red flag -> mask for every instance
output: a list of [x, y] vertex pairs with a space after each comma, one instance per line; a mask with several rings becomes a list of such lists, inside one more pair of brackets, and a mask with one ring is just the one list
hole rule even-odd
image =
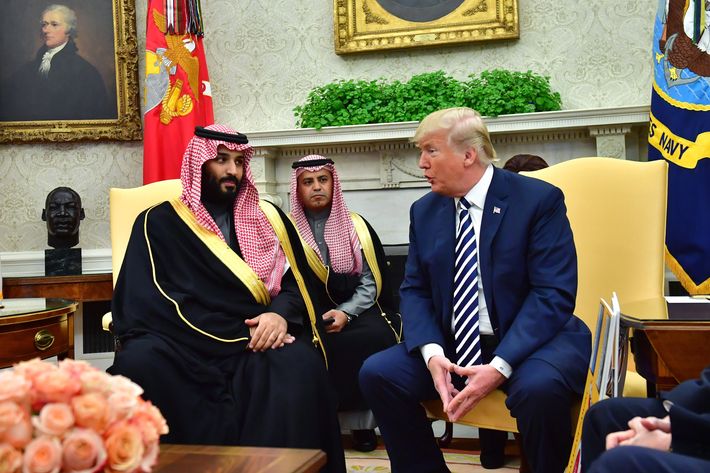
[[203, 45], [199, 0], [149, 0], [146, 28], [146, 56], [143, 179], [144, 184], [167, 179], [179, 178], [182, 157], [188, 142], [194, 134], [194, 127], [213, 124], [214, 120], [210, 86]]

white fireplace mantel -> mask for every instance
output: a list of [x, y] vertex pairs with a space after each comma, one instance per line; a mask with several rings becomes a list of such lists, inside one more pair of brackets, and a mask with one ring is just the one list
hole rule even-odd
[[[302, 129], [246, 132], [257, 151], [252, 162], [252, 170], [260, 191], [283, 207], [288, 194], [291, 162], [309, 154], [320, 154], [331, 158], [336, 162], [344, 191], [422, 188], [427, 186], [417, 165], [418, 153], [409, 139], [414, 135], [418, 122], [395, 123]], [[552, 164], [582, 156], [607, 156], [622, 159], [645, 160], [649, 107], [644, 105], [610, 108], [517, 114], [485, 119], [501, 164], [511, 156], [519, 153], [538, 154]]]
[[[607, 108], [557, 111], [506, 115], [493, 118], [485, 118], [490, 133], [496, 138], [511, 134], [552, 133], [569, 133], [577, 131], [589, 131], [599, 129], [611, 132], [629, 127], [644, 126], [649, 122], [649, 105]], [[418, 122], [400, 122], [379, 124], [327, 127], [317, 130], [312, 128], [247, 132], [251, 144], [258, 148], [264, 147], [278, 149], [321, 147], [357, 143], [375, 143], [401, 141], [406, 141], [414, 135]]]

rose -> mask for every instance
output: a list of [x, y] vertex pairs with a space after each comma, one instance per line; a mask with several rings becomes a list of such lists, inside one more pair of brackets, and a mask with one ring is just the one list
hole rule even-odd
[[130, 380], [130, 379], [120, 375], [114, 375], [109, 378], [110, 384], [111, 392], [123, 393], [129, 396], [136, 397], [140, 397], [144, 392], [142, 388], [137, 384]]
[[122, 392], [114, 392], [108, 398], [108, 402], [111, 420], [113, 421], [126, 419], [132, 416], [138, 404], [138, 398]]
[[23, 473], [58, 473], [61, 465], [62, 453], [61, 445], [58, 439], [54, 437], [45, 436], [41, 436], [31, 441], [27, 446], [24, 453], [23, 464]]
[[16, 402], [5, 401], [0, 403], [0, 435], [1, 435], [13, 426], [20, 422], [26, 414], [25, 412]]
[[106, 471], [110, 473], [115, 473], [124, 472], [129, 473], [135, 471], [140, 465], [144, 455], [144, 446], [142, 440], [140, 431], [135, 427], [124, 420], [113, 425], [108, 431], [105, 443], [107, 452], [107, 460]]
[[108, 403], [105, 397], [101, 394], [97, 392], [91, 392], [74, 397], [71, 401], [71, 406], [74, 414], [76, 425], [83, 427], [92, 429], [102, 434], [106, 429], [110, 420], [109, 416], [110, 412]]
[[28, 416], [5, 432], [4, 437], [0, 436], [4, 442], [16, 448], [23, 448], [32, 440], [32, 427]]
[[17, 450], [8, 444], [0, 443], [0, 472], [5, 473], [14, 473], [22, 466], [22, 454]]
[[142, 401], [137, 408], [130, 422], [137, 427], [140, 431], [145, 444], [157, 443], [160, 436], [168, 433], [169, 431], [166, 421], [158, 409], [148, 401]]
[[31, 382], [24, 377], [11, 371], [0, 372], [0, 401], [17, 401], [25, 399], [31, 387]]
[[157, 441], [148, 445], [146, 452], [141, 462], [140, 467], [142, 471], [147, 472], [152, 471], [152, 468], [157, 462], [159, 451], [159, 445]]
[[111, 420], [113, 421], [125, 419], [133, 415], [143, 390], [140, 386], [123, 376], [119, 375], [110, 377], [110, 385], [111, 393], [108, 398], [108, 402], [111, 413]]
[[101, 371], [95, 370], [93, 371], [84, 372], [79, 375], [79, 377], [81, 384], [81, 390], [83, 393], [96, 392], [107, 394], [111, 391], [111, 380], [110, 382], [111, 375]]
[[44, 362], [38, 358], [34, 358], [34, 359], [16, 364], [13, 368], [14, 372], [28, 380], [34, 382], [37, 376], [43, 373], [57, 370], [58, 369], [56, 365]]
[[74, 377], [79, 377], [82, 373], [96, 371], [88, 362], [81, 360], [75, 360], [67, 358], [59, 362], [59, 366], [60, 370], [68, 373]]
[[4, 442], [16, 448], [22, 448], [32, 439], [32, 430], [29, 417], [29, 412], [16, 403], [6, 401], [0, 403], [0, 442]]
[[102, 439], [97, 433], [89, 429], [75, 428], [67, 435], [62, 444], [63, 450], [63, 471], [67, 473], [89, 473], [94, 472], [101, 468], [106, 461], [107, 455]]
[[75, 419], [71, 408], [67, 404], [61, 403], [47, 403], [41, 410], [38, 416], [32, 417], [32, 422], [35, 428], [41, 433], [60, 437], [74, 425]]
[[81, 390], [81, 384], [77, 378], [73, 377], [68, 373], [60, 370], [53, 370], [44, 372], [37, 375], [33, 383], [36, 394], [36, 399], [32, 406], [38, 409], [44, 404], [50, 402], [61, 402], [66, 403]]

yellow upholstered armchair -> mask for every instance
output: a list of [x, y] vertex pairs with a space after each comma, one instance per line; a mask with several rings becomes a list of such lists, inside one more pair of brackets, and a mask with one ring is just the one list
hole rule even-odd
[[[667, 166], [664, 161], [646, 162], [634, 162], [617, 159], [592, 157], [574, 159], [537, 171], [523, 174], [552, 183], [563, 191], [578, 256], [578, 287], [575, 312], [594, 333], [600, 300], [616, 291], [622, 308], [629, 303], [645, 300], [662, 298], [664, 279], [664, 248], [666, 213]], [[516, 424], [504, 404], [506, 394], [495, 390], [458, 422], [465, 425], [517, 432]], [[645, 396], [645, 383], [636, 372], [628, 372], [623, 394], [628, 395]], [[431, 401], [424, 404], [432, 418], [445, 419], [439, 401]]]
[[[140, 187], [124, 189], [118, 188], [111, 188], [109, 192], [110, 222], [110, 228], [112, 255], [112, 264], [113, 284], [115, 285], [125, 253], [135, 219], [142, 211], [153, 205], [179, 197], [182, 191], [180, 179], [173, 179], [151, 183]], [[109, 330], [111, 322], [111, 312], [103, 315], [102, 324], [104, 330]]]

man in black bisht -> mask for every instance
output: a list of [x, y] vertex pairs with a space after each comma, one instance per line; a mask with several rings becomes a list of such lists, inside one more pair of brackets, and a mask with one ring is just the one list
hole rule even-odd
[[300, 271], [307, 264], [296, 233], [286, 217], [273, 205], [260, 200], [248, 165], [254, 151], [244, 136], [222, 125], [197, 129], [184, 154], [181, 176], [183, 190], [180, 198], [146, 209], [136, 220], [116, 286], [112, 306], [114, 328], [122, 345], [109, 372], [129, 377], [145, 389], [145, 396], [158, 406], [168, 422], [170, 433], [161, 440], [172, 443], [310, 448], [324, 449], [329, 459], [324, 471], [343, 472], [345, 468], [336, 411], [336, 402], [323, 360], [324, 351], [312, 302], [305, 289], [309, 282], [309, 275]]
[[352, 431], [354, 448], [363, 451], [373, 450], [377, 445], [374, 429], [376, 422], [363, 397], [358, 384], [358, 373], [365, 359], [375, 353], [398, 343], [401, 338], [401, 318], [393, 311], [392, 290], [387, 279], [385, 256], [380, 240], [372, 227], [358, 214], [349, 212], [344, 200], [339, 178], [332, 160], [319, 155], [309, 155], [294, 163], [291, 179], [290, 212], [299, 233], [305, 242], [304, 247], [310, 268], [320, 281], [318, 295], [325, 308], [319, 314], [326, 325], [326, 343], [330, 360], [329, 371], [338, 394], [340, 417], [342, 427]]

